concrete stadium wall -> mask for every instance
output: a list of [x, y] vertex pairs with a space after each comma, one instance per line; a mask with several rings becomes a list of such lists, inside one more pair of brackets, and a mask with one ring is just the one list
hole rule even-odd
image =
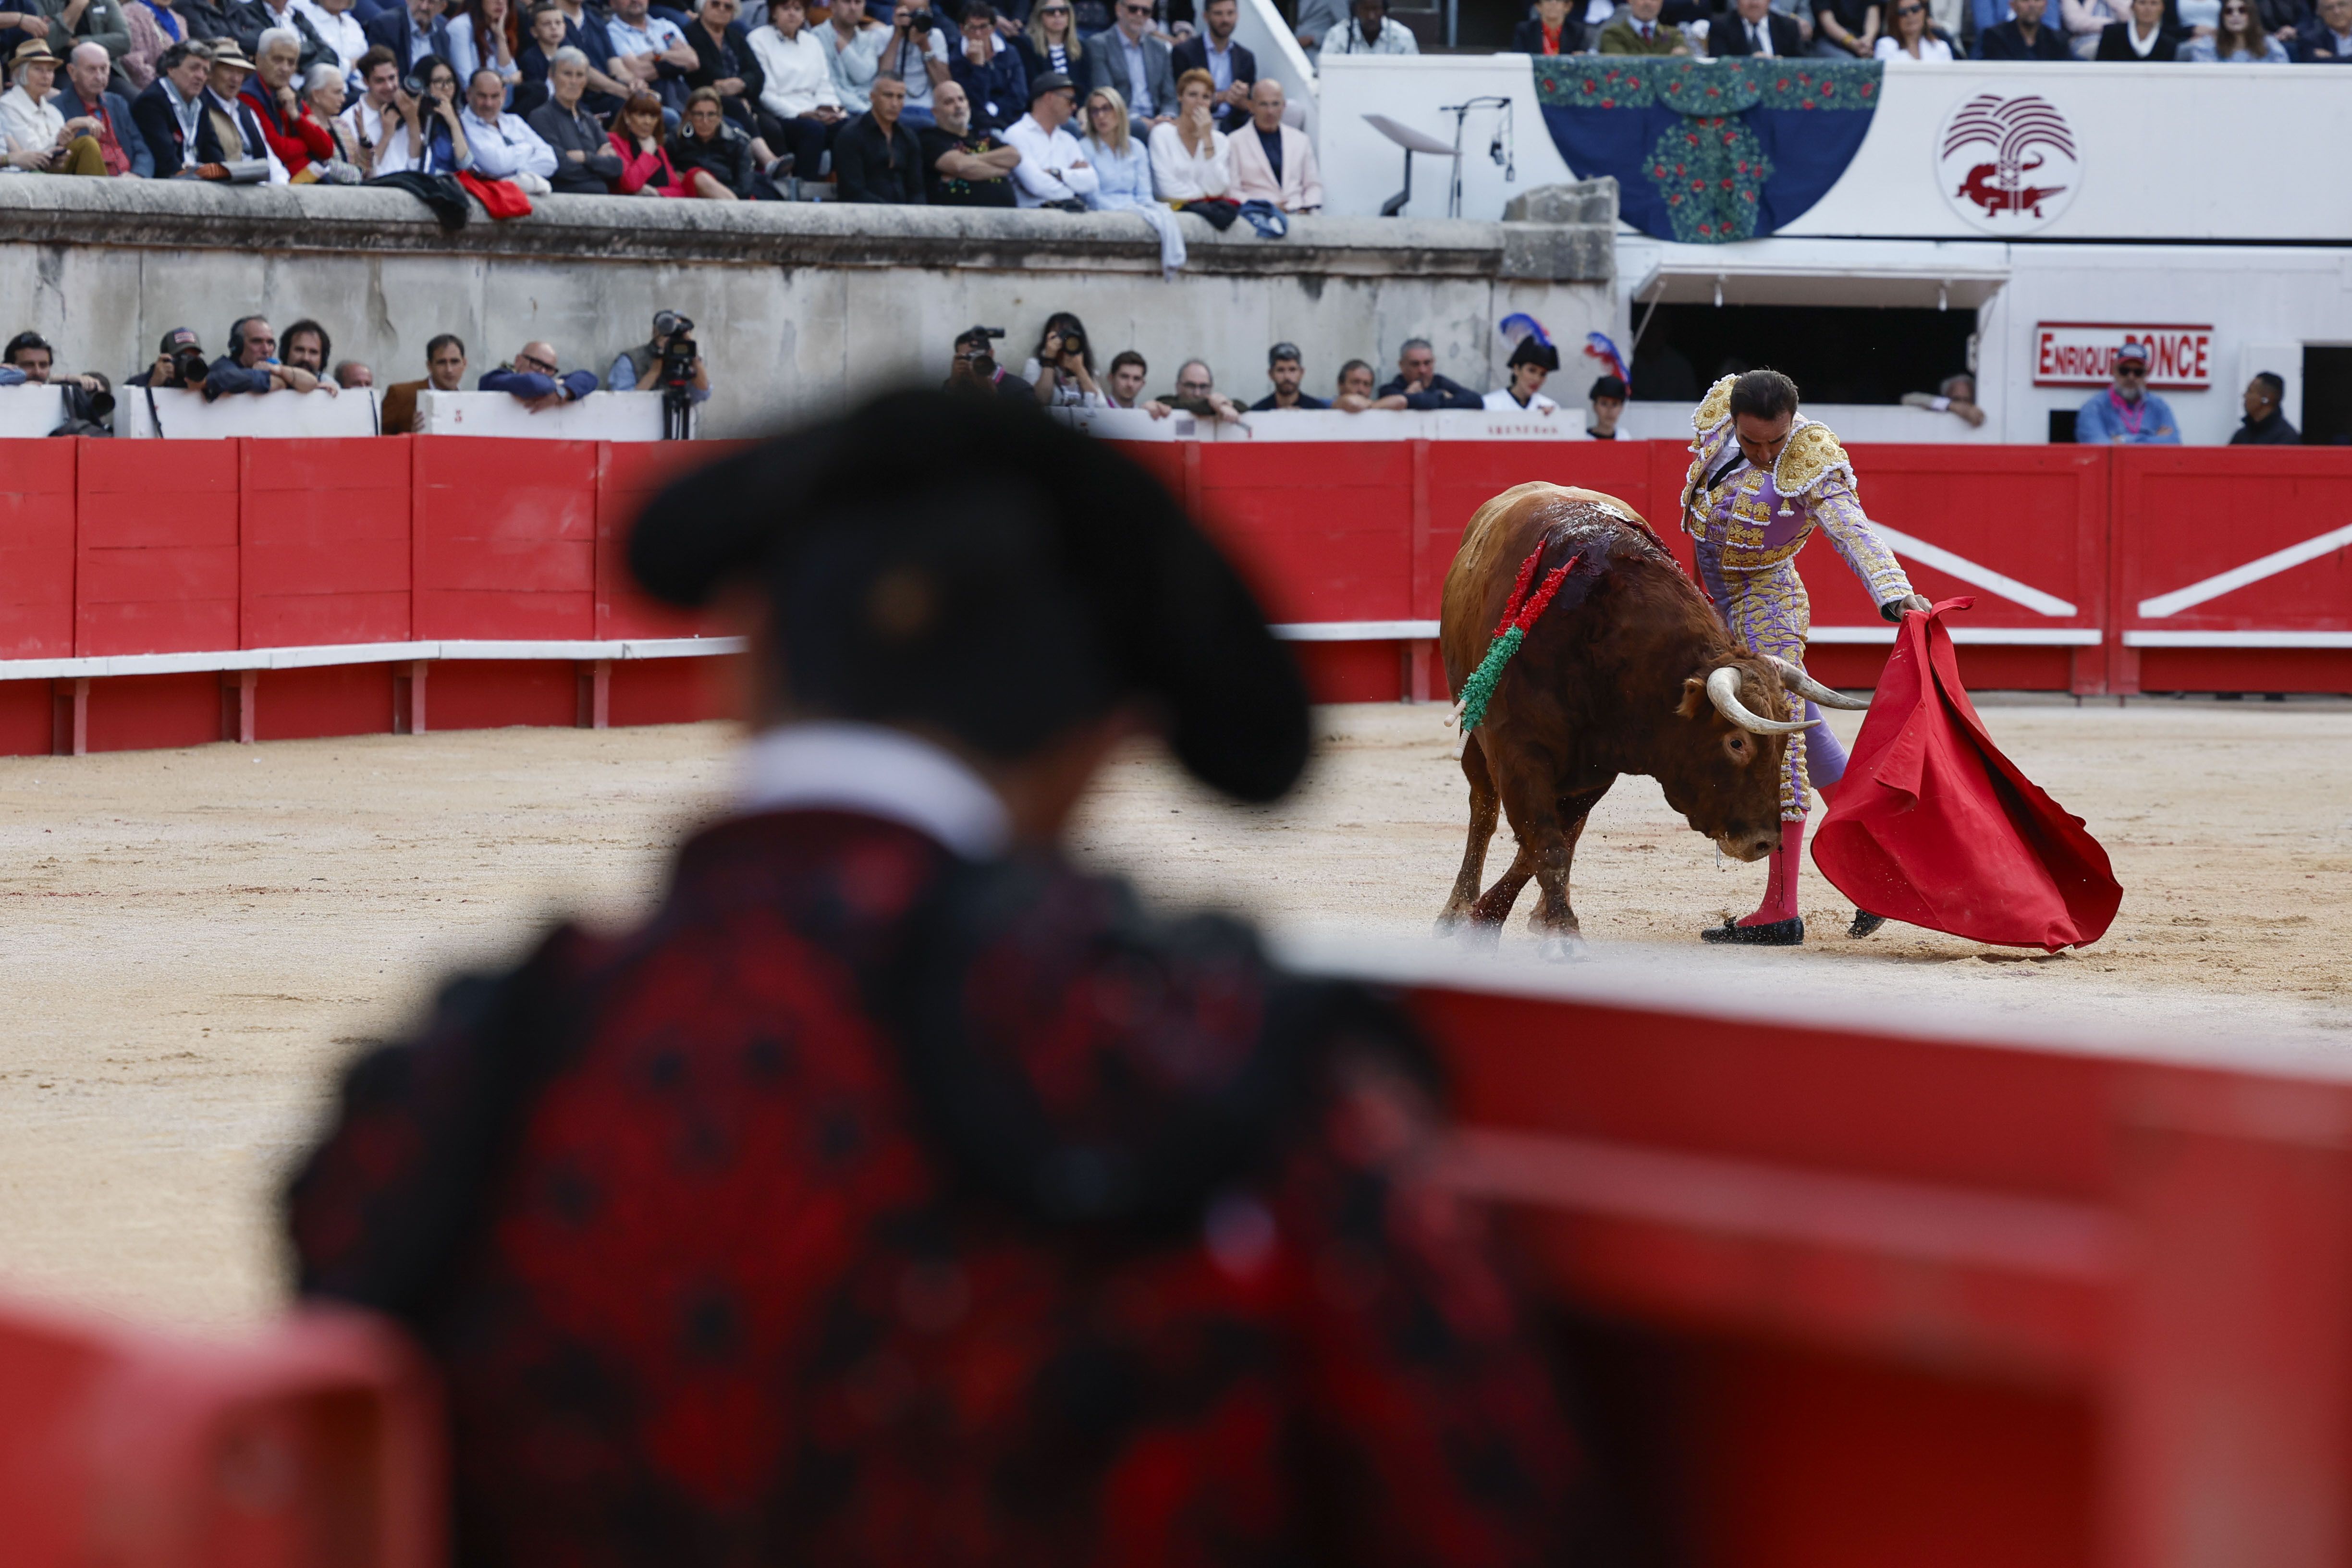
[[446, 330], [466, 339], [477, 374], [534, 338], [552, 342], [565, 366], [604, 368], [622, 348], [645, 341], [656, 309], [680, 309], [698, 323], [717, 383], [703, 433], [737, 437], [893, 382], [942, 378], [956, 331], [977, 323], [1008, 329], [1003, 356], [1017, 370], [1051, 310], [1076, 310], [1095, 340], [1098, 365], [1127, 346], [1144, 353], [1160, 392], [1186, 356], [1208, 359], [1223, 391], [1261, 396], [1265, 347], [1288, 338], [1307, 354], [1310, 391], [1325, 392], [1348, 357], [1391, 364], [1405, 337], [1430, 337], [1443, 372], [1476, 389], [1497, 385], [1506, 352], [1495, 323], [1525, 310], [1569, 343], [1609, 325], [1613, 305], [1613, 184], [1609, 221], [1559, 224], [1307, 218], [1283, 241], [1259, 241], [1244, 224], [1223, 236], [1186, 216], [1189, 268], [1163, 279], [1155, 239], [1135, 216], [555, 197], [528, 217], [443, 234], [420, 204], [398, 191], [311, 187], [217, 188], [168, 182], [14, 179], [0, 183], [0, 296], [16, 303], [0, 330], [37, 329], [58, 345], [60, 365], [123, 378], [150, 363], [163, 331], [186, 324], [217, 354], [236, 315], [264, 311], [279, 327], [308, 315], [328, 326], [336, 356], [367, 361], [381, 384], [422, 376], [425, 342]]

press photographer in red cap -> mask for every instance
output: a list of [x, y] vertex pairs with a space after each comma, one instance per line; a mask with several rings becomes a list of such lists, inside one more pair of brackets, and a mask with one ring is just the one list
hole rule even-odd
[[1057, 849], [1066, 820], [1112, 747], [1148, 729], [1203, 784], [1242, 803], [1283, 795], [1307, 763], [1309, 720], [1300, 678], [1238, 577], [1161, 487], [1114, 450], [999, 399], [908, 392], [725, 459], [675, 485], [646, 510], [631, 544], [638, 581], [671, 604], [743, 605], [758, 695], [733, 814], [684, 844], [657, 912], [616, 940], [561, 928], [509, 974], [453, 984], [417, 1039], [369, 1055], [350, 1074], [333, 1129], [293, 1184], [289, 1219], [306, 1294], [365, 1303], [405, 1321], [441, 1365], [450, 1401], [458, 1560], [472, 1563], [1526, 1563], [1577, 1561], [1578, 1453], [1475, 1215], [1430, 1183], [1434, 1075], [1400, 1017], [1360, 989], [1285, 975], [1231, 920], [1149, 918], [1120, 883], [1077, 874]]

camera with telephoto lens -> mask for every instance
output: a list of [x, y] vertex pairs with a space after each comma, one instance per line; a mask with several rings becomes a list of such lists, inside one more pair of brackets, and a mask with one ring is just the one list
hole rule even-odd
[[1086, 342], [1083, 333], [1074, 329], [1065, 328], [1059, 331], [1062, 356], [1083, 355], [1086, 348]]
[[931, 30], [935, 25], [932, 13], [928, 9], [919, 9], [909, 14], [906, 24], [910, 34], [920, 34]]
[[181, 386], [191, 388], [200, 386], [207, 377], [209, 367], [201, 351], [197, 347], [183, 345], [171, 354], [172, 372], [174, 382]]
[[960, 353], [969, 344], [973, 351], [967, 359], [971, 374], [980, 380], [990, 380], [995, 375], [997, 367], [989, 341], [1006, 337], [1005, 329], [975, 325], [958, 336], [956, 343], [960, 357], [965, 357]]

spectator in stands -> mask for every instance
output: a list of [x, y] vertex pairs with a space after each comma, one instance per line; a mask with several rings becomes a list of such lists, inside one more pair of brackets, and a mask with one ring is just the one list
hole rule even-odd
[[1097, 189], [1087, 197], [1089, 207], [1097, 210], [1127, 211], [1166, 210], [1154, 195], [1148, 148], [1131, 134], [1130, 117], [1122, 98], [1114, 88], [1095, 88], [1087, 96], [1085, 114], [1087, 131], [1081, 141], [1082, 153], [1097, 176]]
[[[1171, 53], [1171, 70], [1181, 79], [1183, 73], [1198, 68], [1209, 72], [1215, 90], [1216, 115], [1219, 128], [1231, 135], [1251, 117], [1250, 92], [1258, 76], [1253, 52], [1234, 40], [1239, 14], [1238, 0], [1208, 0], [1202, 12], [1205, 31], [1175, 46]], [[1546, 0], [1556, 5], [1563, 0]]]
[[293, 0], [294, 9], [308, 20], [329, 51], [325, 61], [312, 63], [334, 63], [339, 77], [348, 81], [358, 74], [359, 63], [372, 46], [364, 32], [363, 18], [357, 14], [356, 0]]
[[1252, 121], [1229, 138], [1230, 195], [1238, 202], [1265, 201], [1287, 215], [1318, 212], [1323, 201], [1323, 191], [1311, 140], [1301, 131], [1285, 124], [1286, 92], [1280, 80], [1268, 76], [1255, 82], [1251, 96]]
[[749, 47], [761, 66], [763, 82], [759, 102], [769, 120], [767, 141], [791, 162], [792, 172], [802, 180], [815, 181], [822, 174], [824, 156], [847, 120], [834, 76], [830, 54], [819, 30], [808, 27], [803, 0], [772, 0], [767, 23], [749, 35]]
[[1877, 0], [1813, 0], [1815, 36], [1811, 48], [1814, 56], [1830, 58], [1873, 58], [1882, 26], [1882, 8]]
[[383, 435], [409, 434], [415, 429], [418, 395], [426, 389], [451, 394], [462, 391], [467, 363], [466, 346], [455, 334], [444, 333], [431, 338], [426, 344], [427, 379], [394, 384], [386, 389], [380, 411], [379, 428]]
[[1083, 146], [1066, 125], [1075, 112], [1076, 90], [1068, 79], [1050, 71], [1031, 83], [1031, 111], [1006, 132], [1004, 139], [1021, 156], [1013, 170], [1017, 205], [1025, 208], [1050, 206], [1067, 211], [1082, 211], [1098, 185], [1097, 174], [1085, 158]]
[[1148, 365], [1143, 356], [1131, 349], [1114, 355], [1103, 384], [1105, 405], [1109, 408], [1145, 411], [1155, 420], [1166, 418], [1171, 411], [1164, 405], [1144, 398], [1143, 391], [1148, 376]]
[[2277, 374], [2266, 371], [2256, 374], [2245, 388], [2242, 400], [2244, 415], [2240, 429], [2231, 436], [2229, 445], [2300, 445], [2300, 432], [2284, 417], [2282, 406], [2286, 384]]
[[2177, 53], [2179, 59], [2200, 63], [2288, 63], [2291, 57], [2284, 45], [2263, 30], [2251, 0], [2223, 0], [2219, 15], [2219, 26], [2212, 36], [2193, 37]]
[[1174, 392], [1153, 400], [1167, 410], [1184, 412], [1228, 422], [1239, 422], [1244, 412], [1230, 399], [1214, 391], [1212, 371], [1204, 360], [1192, 359], [1180, 365]]
[[279, 343], [279, 356], [286, 365], [301, 368], [323, 378], [327, 375], [327, 364], [331, 353], [331, 340], [325, 328], [316, 321], [305, 318], [286, 328]]
[[1597, 52], [1602, 55], [1650, 57], [1687, 56], [1693, 52], [1679, 27], [1660, 19], [1664, 0], [1628, 0], [1619, 15], [1600, 31]]
[[333, 183], [356, 183], [365, 176], [359, 165], [360, 150], [355, 134], [341, 119], [349, 100], [346, 80], [340, 63], [330, 59], [312, 68], [303, 79], [301, 100], [306, 110], [328, 132], [335, 151], [320, 163], [322, 178]]
[[1010, 208], [1017, 205], [1012, 174], [1021, 155], [994, 134], [971, 125], [969, 100], [961, 85], [951, 80], [939, 85], [934, 93], [935, 123], [918, 132], [929, 205]]
[[[203, 384], [205, 368], [198, 337], [192, 329], [178, 326], [163, 334], [159, 346], [158, 356], [149, 368], [128, 378], [127, 384], [159, 389], [197, 389]], [[191, 373], [187, 376], [181, 374], [184, 363]]]
[[1371, 364], [1360, 360], [1350, 360], [1342, 365], [1338, 376], [1332, 407], [1346, 412], [1360, 412], [1371, 409], [1402, 409], [1407, 405], [1403, 395], [1379, 395], [1375, 390], [1375, 373]]
[[96, 133], [97, 121], [84, 116], [68, 122], [58, 107], [49, 103], [58, 59], [40, 39], [29, 39], [17, 46], [11, 59], [12, 86], [0, 98], [0, 133], [5, 133], [7, 167], [43, 173], [104, 176], [108, 172]]
[[1180, 211], [1191, 211], [1205, 217], [1220, 231], [1232, 226], [1239, 206], [1227, 194], [1230, 182], [1229, 139], [1215, 128], [1213, 113], [1214, 89], [1206, 70], [1188, 71], [1178, 85], [1176, 118], [1151, 131], [1149, 141], [1154, 188], [1159, 198]]
[[2137, 341], [2126, 340], [2116, 353], [2113, 366], [2113, 385], [2083, 405], [2076, 417], [2076, 441], [2089, 444], [2179, 445], [2179, 425], [2166, 400], [2146, 389], [2149, 351]]
[[303, 48], [299, 37], [291, 29], [272, 26], [261, 35], [261, 47], [254, 73], [246, 80], [239, 98], [256, 118], [268, 149], [289, 176], [319, 177], [313, 166], [335, 156], [335, 140], [300, 99], [294, 85]]
[[1712, 22], [1707, 37], [1707, 52], [1715, 58], [1764, 57], [1785, 58], [1801, 57], [1805, 52], [1796, 18], [1772, 9], [1769, 0], [1737, 0], [1735, 12]]
[[407, 0], [404, 7], [384, 10], [362, 26], [371, 43], [389, 48], [398, 68], [398, 78], [405, 82], [426, 56], [446, 62], [454, 58], [449, 29], [440, 16], [443, 0]]
[[1051, 70], [1076, 79], [1091, 77], [1084, 64], [1086, 50], [1076, 29], [1071, 0], [1040, 0], [1033, 8], [1025, 30], [1014, 39], [1014, 47], [1022, 55], [1026, 78], [1032, 79]]
[[614, 68], [615, 52], [600, 12], [587, 9], [581, 0], [552, 0], [564, 20], [563, 45], [579, 48], [590, 62], [589, 89], [583, 101], [588, 111], [602, 118], [617, 116], [635, 89]]
[[656, 95], [670, 110], [682, 110], [686, 90], [686, 74], [698, 67], [698, 56], [680, 27], [667, 18], [649, 14], [648, 0], [614, 0], [604, 24], [617, 63], [612, 73], [620, 80]]
[[1250, 412], [1293, 410], [1323, 410], [1331, 407], [1328, 402], [1306, 394], [1300, 389], [1304, 374], [1302, 355], [1295, 344], [1286, 342], [1276, 343], [1269, 350], [1267, 375], [1274, 390], [1251, 406]]
[[555, 154], [555, 172], [549, 179], [554, 192], [568, 194], [608, 194], [621, 176], [621, 162], [599, 121], [584, 108], [584, 99], [592, 71], [585, 53], [566, 44], [558, 47], [550, 60], [548, 83], [551, 99], [527, 117], [530, 127]]
[[664, 109], [660, 99], [649, 90], [639, 90], [629, 99], [608, 140], [622, 166], [614, 187], [615, 195], [682, 197], [693, 195], [692, 190], [680, 179], [669, 158], [664, 130]]
[[100, 43], [87, 40], [74, 45], [65, 69], [66, 82], [50, 106], [68, 122], [89, 121], [108, 174], [116, 177], [152, 178], [155, 163], [122, 97], [108, 89], [114, 64]]
[[210, 116], [205, 112], [204, 97], [210, 69], [209, 51], [202, 43], [182, 43], [172, 46], [158, 59], [158, 78], [131, 103], [131, 116], [150, 151], [157, 178], [194, 175], [200, 166], [222, 164], [227, 157]]
[[2352, 0], [2317, 0], [2315, 15], [2298, 28], [2294, 58], [2302, 63], [2352, 63]]
[[756, 200], [761, 194], [760, 181], [764, 169], [775, 161], [769, 150], [727, 120], [719, 91], [711, 87], [698, 87], [689, 94], [686, 112], [669, 145], [670, 163], [698, 198], [726, 201]]
[[1027, 76], [1018, 53], [995, 28], [998, 13], [983, 0], [968, 0], [960, 26], [961, 38], [950, 60], [950, 79], [961, 84], [966, 96], [970, 124], [986, 132], [1002, 131], [1024, 110], [1027, 100]]
[[1178, 92], [1169, 45], [1152, 33], [1153, 0], [1117, 0], [1115, 26], [1087, 39], [1081, 63], [1088, 89], [1107, 85], [1119, 91], [1131, 110], [1130, 135], [1148, 142], [1158, 126], [1171, 121], [1178, 109]]
[[336, 57], [292, 0], [230, 0], [225, 13], [231, 33], [243, 51], [258, 65], [261, 58], [263, 34], [281, 27], [296, 35], [298, 58], [296, 75], [321, 60], [332, 60]]
[[1590, 412], [1587, 423], [1587, 434], [1594, 439], [1612, 440], [1618, 438], [1618, 428], [1629, 393], [1626, 383], [1618, 376], [1604, 374], [1594, 381], [1588, 393]]
[[[121, 59], [131, 47], [129, 23], [118, 0], [28, 0], [17, 8], [30, 19], [37, 17], [46, 23], [46, 30], [38, 35], [60, 61], [69, 58], [73, 47], [81, 41], [95, 42], [106, 49], [110, 62]], [[20, 26], [17, 29], [0, 30], [0, 37], [10, 38], [35, 37], [31, 29]]]
[[2095, 58], [2101, 62], [2170, 62], [2176, 58], [2180, 36], [2166, 24], [2166, 0], [2131, 0], [2129, 19], [2109, 24], [2100, 36]]
[[1346, 55], [1417, 55], [1418, 40], [1408, 27], [1388, 16], [1388, 0], [1354, 0], [1349, 23], [1324, 35], [1318, 58]]
[[113, 64], [130, 86], [126, 98], [144, 90], [154, 80], [161, 55], [173, 44], [184, 40], [186, 26], [169, 0], [125, 0], [122, 8], [131, 40], [131, 48]]
[[1311, 55], [1318, 52], [1322, 44], [1347, 25], [1349, 13], [1345, 0], [1297, 0], [1294, 36], [1302, 48]]
[[845, 116], [864, 115], [869, 109], [872, 84], [878, 77], [881, 56], [893, 36], [892, 28], [866, 16], [865, 0], [835, 0], [818, 38], [826, 49], [834, 82]]
[[389, 138], [404, 132], [404, 121], [394, 100], [400, 87], [400, 69], [388, 47], [373, 46], [362, 58], [358, 73], [362, 94], [337, 118], [346, 136], [338, 138], [352, 150], [345, 154], [366, 175], [376, 174], [379, 157]]
[[1043, 406], [1105, 406], [1105, 399], [1093, 374], [1092, 344], [1079, 319], [1073, 313], [1058, 310], [1048, 317], [1035, 351], [1024, 368], [1023, 376], [1029, 381], [1037, 402]]
[[931, 98], [933, 87], [950, 77], [946, 35], [928, 0], [897, 0], [892, 29], [885, 44], [877, 76], [898, 79], [906, 89], [901, 116], [911, 130], [932, 121]]
[[840, 132], [833, 150], [838, 201], [887, 205], [924, 205], [927, 201], [921, 152], [910, 127], [904, 123], [905, 87], [896, 77], [877, 76], [871, 86], [869, 110]]
[[943, 388], [949, 392], [1015, 399], [1027, 405], [1034, 401], [1029, 384], [1002, 369], [993, 353], [992, 335], [985, 328], [973, 327], [955, 339], [950, 374]]
[[2070, 47], [2075, 58], [2087, 61], [2095, 58], [2105, 29], [2111, 25], [2130, 18], [2129, 0], [2060, 0], [2061, 19], [2069, 37]]
[[376, 174], [413, 171], [429, 174], [451, 174], [473, 168], [473, 153], [466, 136], [455, 71], [445, 60], [425, 56], [415, 74], [423, 76], [426, 90], [423, 100], [411, 97], [404, 84], [394, 100], [402, 115], [402, 129], [377, 153]]
[[1891, 30], [1877, 39], [1874, 55], [1880, 59], [1907, 58], [1923, 63], [1952, 63], [1955, 52], [1949, 41], [1930, 24], [1926, 0], [1893, 0]]
[[525, 343], [511, 362], [482, 375], [477, 386], [480, 392], [505, 392], [521, 400], [530, 413], [543, 412], [581, 399], [599, 390], [598, 379], [591, 370], [562, 373], [553, 346], [541, 341]]
[[105, 378], [91, 373], [77, 374], [54, 371], [54, 348], [36, 331], [26, 331], [12, 338], [0, 353], [0, 364], [17, 369], [26, 383], [71, 388], [88, 393], [100, 393], [109, 390]]
[[1945, 378], [1935, 395], [1914, 393], [1905, 395], [1901, 401], [1906, 405], [1948, 413], [1976, 428], [1982, 426], [1987, 416], [1976, 402], [1976, 384], [1973, 375], [1961, 373]]
[[1435, 371], [1433, 348], [1426, 338], [1412, 338], [1401, 346], [1398, 375], [1380, 389], [1380, 397], [1402, 396], [1405, 407], [1420, 410], [1443, 409], [1477, 409], [1484, 406], [1483, 396], [1462, 386]]
[[740, 0], [705, 0], [684, 33], [698, 59], [685, 79], [689, 89], [709, 88], [718, 92], [722, 113], [750, 137], [761, 134], [755, 117], [766, 82], [762, 64], [740, 18]]
[[1558, 404], [1541, 392], [1549, 375], [1559, 369], [1559, 349], [1549, 343], [1539, 342], [1531, 335], [1519, 341], [1507, 363], [1507, 384], [1486, 395], [1482, 404], [1486, 410], [1508, 413], [1556, 411]]
[[560, 9], [550, 0], [542, 0], [527, 13], [528, 35], [516, 58], [520, 79], [509, 107], [528, 119], [550, 100], [549, 75], [555, 52], [568, 46], [566, 24]]
[[462, 81], [471, 84], [476, 71], [488, 69], [499, 76], [506, 92], [510, 94], [523, 80], [517, 57], [520, 41], [511, 0], [459, 0], [448, 17], [452, 51], [451, 64]]
[[690, 353], [692, 372], [688, 391], [691, 403], [706, 403], [710, 394], [708, 362], [699, 353], [692, 323], [676, 311], [666, 310], [655, 313], [648, 342], [623, 352], [609, 367], [604, 384], [608, 391], [655, 391], [662, 387], [667, 349], [674, 342]]
[[63, 419], [50, 436], [85, 435], [104, 437], [113, 434], [107, 422], [114, 410], [114, 399], [106, 378], [93, 373], [73, 374], [54, 371], [52, 347], [35, 331], [21, 332], [0, 352], [0, 385], [41, 384], [58, 387], [61, 395]]
[[334, 365], [333, 379], [336, 385], [346, 390], [373, 388], [373, 369], [364, 363], [353, 360], [344, 360]]
[[215, 132], [232, 160], [266, 167], [268, 182], [285, 184], [291, 175], [271, 149], [259, 120], [242, 94], [255, 68], [234, 38], [221, 38], [212, 42], [211, 68], [204, 100], [205, 112], [214, 123]]
[[1582, 53], [1586, 43], [1585, 32], [1571, 14], [1570, 0], [1538, 0], [1534, 15], [1516, 23], [1510, 51], [1536, 56], [1553, 57]]
[[509, 180], [529, 194], [548, 194], [557, 167], [553, 149], [522, 118], [503, 111], [507, 85], [496, 70], [483, 67], [473, 73], [460, 121], [473, 159], [470, 172], [482, 180]]
[[2010, 19], [1979, 31], [1977, 53], [1979, 59], [2021, 61], [2064, 61], [2073, 58], [2063, 32], [2044, 25], [2048, 0], [2009, 0]]
[[234, 322], [229, 331], [228, 353], [214, 362], [208, 370], [202, 389], [208, 403], [225, 395], [264, 394], [281, 388], [307, 394], [322, 385], [320, 375], [305, 368], [281, 363], [277, 357], [278, 342], [266, 317], [249, 316]]

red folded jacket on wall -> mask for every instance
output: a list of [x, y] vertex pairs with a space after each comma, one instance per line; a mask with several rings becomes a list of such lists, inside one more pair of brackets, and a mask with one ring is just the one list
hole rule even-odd
[[2056, 950], [2095, 942], [2107, 930], [2122, 898], [2106, 854], [2084, 826], [2021, 773], [1996, 748], [1960, 683], [1945, 613], [1971, 606], [1974, 599], [1960, 596], [1906, 616], [1837, 794], [1813, 839], [1814, 864], [1863, 910], [1979, 942]]

